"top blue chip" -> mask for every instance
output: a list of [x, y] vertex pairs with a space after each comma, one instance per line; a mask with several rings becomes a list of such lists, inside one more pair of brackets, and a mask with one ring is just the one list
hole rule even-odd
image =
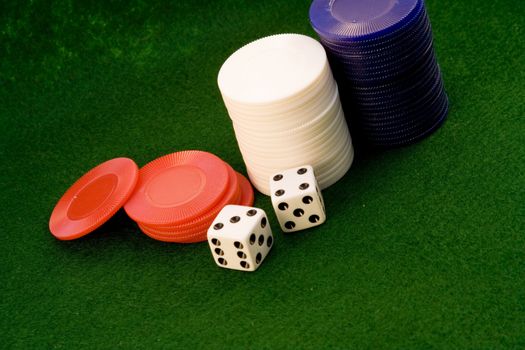
[[315, 31], [322, 37], [329, 40], [338, 41], [366, 41], [380, 38], [386, 35], [392, 34], [406, 25], [420, 15], [424, 8], [423, 0], [314, 0], [310, 8], [310, 21]]

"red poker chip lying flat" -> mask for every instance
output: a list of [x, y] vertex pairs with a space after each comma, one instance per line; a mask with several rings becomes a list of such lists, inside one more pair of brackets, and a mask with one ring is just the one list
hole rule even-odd
[[49, 228], [52, 234], [60, 240], [72, 240], [86, 235], [102, 225], [118, 211], [126, 202], [132, 193], [138, 180], [138, 168], [134, 161], [128, 158], [115, 158], [99, 165], [89, 171], [75, 182], [64, 194], [55, 207], [50, 217]]
[[241, 190], [239, 184], [239, 175], [225, 162], [228, 172], [228, 184], [225, 193], [215, 206], [204, 212], [196, 218], [190, 221], [185, 222], [181, 224], [161, 225], [154, 225], [142, 223], [142, 225], [156, 230], [173, 232], [174, 231], [186, 231], [194, 229], [194, 227], [201, 225], [203, 222], [207, 222], [214, 219], [223, 206], [240, 200], [241, 194]]
[[135, 221], [148, 225], [172, 225], [187, 222], [197, 217], [215, 205], [225, 193], [229, 179], [227, 167], [221, 159], [210, 153], [199, 151], [181, 151], [164, 156], [149, 163], [139, 170], [139, 180], [132, 196], [124, 206], [126, 213]]
[[253, 205], [254, 194], [251, 185], [247, 179], [240, 174], [235, 172], [228, 165], [234, 178], [226, 196], [222, 199], [218, 205], [190, 224], [180, 226], [160, 227], [153, 227], [139, 223], [140, 229], [147, 235], [155, 239], [168, 242], [189, 243], [198, 242], [206, 240], [206, 235], [208, 228], [222, 208], [226, 205], [231, 204], [237, 204], [250, 206]]

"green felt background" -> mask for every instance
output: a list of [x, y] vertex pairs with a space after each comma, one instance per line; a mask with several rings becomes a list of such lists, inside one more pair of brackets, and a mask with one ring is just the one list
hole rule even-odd
[[427, 0], [427, 5], [434, 31], [435, 45], [452, 105], [448, 121], [435, 134], [414, 146], [382, 152], [361, 152], [345, 178], [324, 192], [329, 221], [317, 228], [285, 237], [278, 228], [268, 197], [256, 195], [256, 205], [268, 211], [276, 238], [274, 249], [256, 274], [220, 269], [214, 264], [206, 243], [190, 245], [165, 244], [148, 238], [122, 212], [95, 233], [73, 242], [56, 241], [47, 229], [49, 214], [64, 191], [88, 169], [112, 157], [129, 156], [141, 165], [161, 155], [184, 149], [200, 149], [215, 153], [243, 173], [245, 168], [216, 85], [216, 76], [223, 61], [240, 46], [262, 36], [288, 31], [316, 36], [308, 24], [308, 0], [222, 1], [99, 1], [10, 1], [0, 3], [0, 153], [1, 157], [0, 348], [352, 348], [525, 348], [525, 123], [525, 4], [515, 0]]

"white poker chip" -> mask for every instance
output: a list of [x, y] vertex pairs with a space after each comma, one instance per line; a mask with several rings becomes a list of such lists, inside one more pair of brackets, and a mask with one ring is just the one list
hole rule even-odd
[[247, 135], [254, 134], [262, 136], [271, 135], [277, 137], [281, 135], [288, 135], [293, 134], [302, 130], [308, 130], [319, 126], [318, 124], [334, 117], [333, 115], [340, 107], [339, 96], [336, 87], [332, 93], [316, 103], [301, 109], [297, 112], [293, 118], [286, 115], [273, 116], [267, 120], [258, 122], [237, 120], [233, 121], [235, 127]]
[[352, 144], [347, 140], [342, 140], [332, 143], [333, 147], [331, 151], [317, 154], [305, 152], [303, 153], [289, 153], [279, 158], [268, 158], [268, 156], [253, 156], [244, 160], [248, 167], [258, 171], [262, 175], [266, 176], [266, 173], [274, 172], [296, 166], [295, 164], [313, 163], [320, 172], [319, 177], [326, 170], [332, 168], [334, 164], [337, 164], [340, 159], [344, 158], [345, 154], [339, 154]]
[[[278, 159], [288, 155], [295, 157], [311, 153], [324, 155], [331, 150], [333, 150], [334, 143], [346, 141], [347, 137], [346, 124], [341, 110], [339, 116], [320, 125], [318, 132], [310, 134], [304, 130], [293, 135], [285, 135], [282, 137], [276, 138], [269, 136], [265, 138], [260, 137], [256, 138], [242, 135], [236, 129], [238, 145], [250, 155], [268, 156], [269, 158]], [[259, 145], [266, 144], [264, 148]]]
[[325, 152], [322, 157], [311, 153], [298, 154], [296, 155], [291, 154], [279, 159], [275, 159], [270, 162], [267, 158], [254, 156], [245, 159], [245, 162], [248, 167], [256, 171], [261, 175], [265, 177], [269, 173], [275, 172], [292, 167], [305, 162], [316, 164], [316, 168], [320, 173], [321, 176], [324, 172], [334, 168], [334, 165], [339, 163], [340, 159], [344, 159], [345, 155], [340, 152], [344, 152], [352, 143], [345, 141], [335, 144], [331, 152]]
[[251, 106], [234, 103], [224, 98], [226, 107], [230, 113], [230, 117], [235, 121], [235, 114], [241, 115], [243, 119], [247, 118], [251, 121], [260, 121], [267, 122], [269, 118], [279, 118], [293, 114], [297, 115], [301, 110], [305, 110], [310, 105], [315, 105], [326, 98], [332, 95], [333, 91], [337, 88], [333, 77], [329, 70], [312, 88], [300, 96], [292, 98], [276, 104]]
[[218, 74], [218, 84], [222, 94], [230, 100], [245, 104], [265, 104], [279, 102], [296, 96], [307, 90], [321, 76], [327, 65], [327, 60], [325, 50], [319, 42], [307, 36], [296, 34], [279, 34], [260, 39], [246, 45], [238, 50], [225, 61]]
[[338, 181], [348, 170], [353, 162], [354, 152], [351, 138], [341, 104], [337, 85], [334, 79], [323, 47], [315, 40], [307, 36], [295, 34], [281, 34], [260, 39], [243, 47], [230, 56], [223, 65], [218, 76], [218, 84], [235, 133], [238, 145], [245, 163], [250, 180], [257, 190], [269, 196], [269, 176], [281, 170], [309, 164], [314, 167], [318, 183], [323, 190]]

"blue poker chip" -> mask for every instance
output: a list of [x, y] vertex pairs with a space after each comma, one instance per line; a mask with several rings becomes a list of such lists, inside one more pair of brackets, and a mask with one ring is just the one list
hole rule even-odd
[[319, 40], [324, 46], [330, 50], [334, 50], [349, 53], [362, 51], [380, 50], [385, 48], [398, 46], [403, 44], [408, 39], [417, 35], [422, 31], [430, 26], [430, 21], [425, 11], [416, 21], [407, 26], [403, 31], [399, 31], [396, 35], [385, 37], [380, 40], [356, 42], [348, 41], [333, 41], [323, 36], [319, 36]]
[[416, 19], [422, 11], [424, 7], [422, 0], [378, 0], [374, 1], [360, 0], [314, 0], [310, 8], [310, 20], [314, 29], [320, 36], [333, 41], [361, 41], [379, 39], [390, 34], [395, 35], [397, 30], [402, 30], [406, 24]]
[[417, 134], [421, 133], [434, 124], [437, 119], [441, 118], [443, 112], [448, 106], [448, 101], [446, 94], [442, 94], [438, 100], [431, 106], [430, 106], [425, 110], [420, 110], [420, 115], [413, 115], [411, 119], [406, 119], [395, 124], [379, 124], [373, 125], [360, 123], [359, 127], [362, 133], [377, 138], [399, 137], [403, 135], [412, 134], [416, 133]]
[[338, 47], [331, 47], [322, 42], [329, 55], [344, 60], [351, 61], [356, 60], [379, 61], [387, 59], [393, 56], [399, 56], [413, 51], [419, 47], [432, 42], [432, 35], [431, 26], [429, 25], [414, 33], [409, 35], [402, 41], [379, 47], [364, 49], [354, 49], [350, 50], [340, 46]]
[[355, 103], [363, 113], [378, 113], [386, 111], [408, 110], [415, 107], [426, 104], [433, 100], [433, 97], [438, 96], [440, 92], [444, 90], [442, 79], [438, 79], [432, 82], [432, 86], [427, 87], [418, 90], [418, 89], [413, 90], [412, 94], [408, 94], [402, 97], [394, 98], [389, 100], [385, 99], [381, 100], [374, 100], [370, 101], [353, 99]]
[[[410, 86], [418, 82], [428, 71], [432, 71], [437, 64], [435, 58], [433, 48], [421, 57], [413, 58], [408, 62], [404, 64], [399, 64], [398, 67], [384, 67], [380, 70], [371, 70], [367, 71], [358, 69], [363, 67], [356, 67], [347, 68], [344, 66], [339, 67], [334, 64], [334, 69], [337, 73], [337, 80], [346, 80], [352, 89], [363, 92], [380, 91], [386, 87], [392, 87], [399, 89]], [[354, 71], [348, 71], [352, 68]]]
[[402, 134], [386, 136], [366, 134], [362, 133], [361, 138], [370, 144], [382, 148], [389, 148], [405, 146], [415, 143], [427, 137], [437, 130], [444, 122], [447, 117], [449, 108], [448, 99], [443, 108], [436, 116], [431, 125], [419, 131], [415, 131], [402, 135]]
[[364, 97], [372, 97], [376, 95], [393, 95], [397, 93], [401, 93], [406, 90], [423, 83], [432, 77], [436, 76], [439, 72], [439, 67], [434, 57], [429, 57], [428, 61], [396, 78], [398, 79], [391, 80], [377, 81], [372, 84], [364, 84], [358, 80], [350, 82], [346, 76], [340, 75], [337, 78], [341, 81], [340, 86], [352, 93]]
[[340, 66], [342, 68], [350, 72], [357, 71], [366, 71], [379, 72], [386, 69], [391, 68], [414, 65], [416, 64], [413, 60], [422, 60], [433, 48], [433, 44], [432, 40], [426, 40], [413, 44], [415, 45], [406, 50], [402, 48], [397, 52], [388, 53], [384, 53], [356, 56], [342, 56], [332, 52], [327, 53], [329, 60]]
[[361, 107], [369, 106], [367, 105], [376, 106], [382, 104], [389, 104], [394, 105], [397, 103], [401, 104], [403, 102], [407, 100], [416, 100], [420, 95], [425, 94], [433, 88], [436, 84], [442, 81], [438, 66], [434, 70], [429, 70], [429, 74], [426, 74], [413, 84], [410, 84], [404, 87], [394, 88], [387, 88], [379, 90], [362, 92], [356, 91], [348, 91], [355, 103], [356, 103]]
[[385, 46], [381, 48], [368, 50], [344, 50], [340, 48], [330, 48], [323, 44], [328, 56], [335, 60], [343, 62], [346, 64], [357, 64], [369, 66], [375, 66], [386, 62], [395, 61], [404, 56], [413, 55], [433, 44], [433, 38], [430, 25], [412, 36], [407, 38], [403, 41], [394, 45]]
[[367, 125], [371, 127], [384, 126], [393, 126], [400, 123], [423, 118], [427, 115], [432, 114], [434, 110], [439, 109], [444, 96], [446, 95], [442, 86], [431, 92], [424, 100], [420, 100], [418, 104], [414, 104], [410, 106], [406, 106], [398, 108], [392, 108], [373, 110], [360, 109], [359, 114], [355, 114], [350, 117], [359, 117], [359, 124], [363, 125]]
[[342, 45], [350, 49], [361, 49], [379, 47], [400, 41], [404, 37], [412, 32], [417, 31], [419, 27], [423, 25], [427, 22], [429, 22], [428, 15], [422, 2], [421, 6], [411, 19], [407, 21], [401, 26], [389, 32], [374, 38], [361, 40], [357, 40], [347, 37], [341, 37], [338, 39], [328, 36], [324, 36], [318, 32], [318, 34], [321, 40], [329, 44], [336, 45]]
[[441, 109], [446, 94], [445, 94], [443, 90], [434, 92], [426, 101], [422, 101], [419, 105], [404, 109], [393, 110], [380, 113], [369, 113], [371, 112], [361, 110], [359, 115], [351, 116], [360, 118], [357, 122], [360, 126], [369, 130], [378, 130], [378, 128], [400, 129], [415, 122], [429, 118]]
[[325, 49], [328, 57], [339, 62], [344, 65], [351, 64], [368, 67], [379, 67], [386, 64], [396, 64], [405, 57], [421, 55], [422, 52], [426, 50], [433, 44], [432, 35], [430, 31], [427, 31], [420, 34], [421, 36], [416, 40], [407, 40], [404, 44], [399, 46], [376, 51], [364, 52], [353, 54], [342, 53], [334, 50]]
[[396, 99], [367, 101], [354, 99], [353, 100], [354, 105], [359, 108], [361, 115], [379, 115], [383, 116], [390, 114], [398, 113], [400, 111], [408, 111], [417, 108], [422, 105], [426, 105], [437, 97], [444, 88], [441, 80], [434, 83], [434, 85], [420, 92], [415, 93], [411, 96], [407, 95]]
[[[406, 74], [419, 68], [423, 69], [428, 69], [432, 67], [431, 59], [435, 56], [432, 43], [428, 43], [426, 47], [421, 47], [416, 51], [401, 57], [393, 57], [392, 60], [385, 60], [375, 65], [368, 63], [364, 60], [360, 62], [351, 62], [339, 61], [333, 64], [339, 67], [339, 71], [343, 73], [348, 79], [359, 84], [356, 85], [371, 83], [382, 82], [387, 81], [393, 78], [398, 79], [402, 79]], [[332, 57], [329, 62], [335, 61]]]
[[418, 105], [413, 106], [402, 109], [381, 111], [374, 113], [367, 111], [361, 111], [360, 120], [360, 125], [369, 129], [388, 128], [391, 129], [397, 128], [399, 129], [424, 119], [428, 119], [435, 111], [439, 111], [442, 107], [443, 101], [446, 95], [442, 89], [434, 91], [424, 100], [419, 101]]
[[433, 125], [435, 124], [436, 118], [440, 114], [435, 114], [432, 119], [430, 118], [420, 120], [409, 125], [401, 129], [392, 130], [388, 130], [384, 129], [380, 131], [372, 132], [363, 131], [368, 137], [383, 141], [390, 140], [398, 140], [404, 138], [411, 138], [422, 133]]
[[363, 70], [368, 70], [377, 71], [385, 68], [399, 66], [414, 66], [417, 64], [411, 61], [407, 63], [407, 60], [419, 59], [420, 62], [425, 58], [429, 58], [426, 54], [433, 49], [433, 42], [429, 39], [428, 41], [417, 43], [419, 44], [408, 51], [404, 51], [399, 54], [393, 54], [389, 57], [385, 57], [381, 55], [370, 55], [369, 59], [364, 56], [356, 58], [337, 56], [332, 53], [328, 53], [327, 56], [331, 63], [332, 63], [341, 69], [349, 72]]
[[349, 78], [353, 81], [353, 85], [357, 88], [367, 89], [371, 87], [376, 88], [380, 86], [390, 85], [394, 85], [398, 88], [404, 85], [410, 84], [411, 85], [415, 82], [428, 71], [431, 71], [437, 63], [435, 62], [433, 48], [431, 51], [427, 51], [421, 56], [412, 57], [411, 62], [400, 64], [396, 67], [385, 66], [376, 71], [371, 70], [363, 74], [363, 72], [356, 69], [351, 73], [346, 72], [347, 79]]

